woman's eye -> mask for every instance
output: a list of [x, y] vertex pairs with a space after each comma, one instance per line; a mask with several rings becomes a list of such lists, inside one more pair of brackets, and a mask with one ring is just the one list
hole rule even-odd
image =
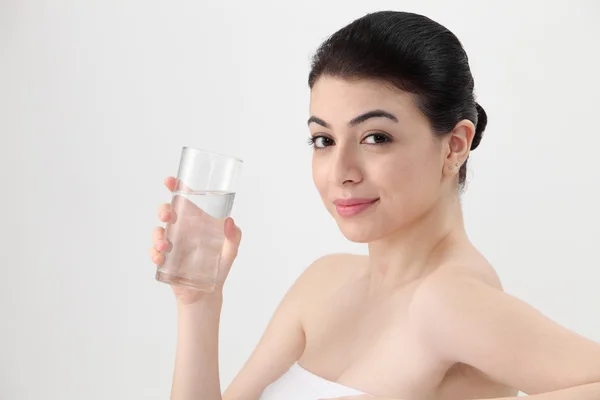
[[317, 137], [313, 137], [310, 139], [314, 147], [320, 149], [333, 145], [333, 140], [330, 138], [322, 136], [315, 136]]
[[367, 144], [382, 144], [390, 141], [390, 139], [387, 135], [381, 134], [373, 134], [369, 135], [363, 139], [363, 142]]

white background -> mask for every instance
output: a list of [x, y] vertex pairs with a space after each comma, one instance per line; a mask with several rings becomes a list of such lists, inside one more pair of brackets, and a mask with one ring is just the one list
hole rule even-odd
[[600, 3], [596, 1], [429, 1], [306, 0], [296, 3], [276, 1], [231, 2], [122, 0], [118, 1], [49, 1], [0, 0], [0, 61], [1, 207], [4, 227], [0, 238], [3, 260], [0, 281], [0, 399], [168, 399], [175, 349], [175, 303], [169, 287], [154, 280], [154, 269], [148, 257], [151, 230], [157, 224], [156, 207], [170, 198], [162, 183], [164, 177], [175, 173], [182, 145], [200, 147], [241, 156], [245, 161], [241, 185], [233, 212], [244, 231], [244, 241], [226, 287], [220, 343], [222, 387], [226, 387], [251, 352], [284, 292], [309, 263], [323, 254], [342, 251], [365, 252], [364, 247], [347, 242], [326, 213], [312, 184], [307, 136], [309, 57], [325, 37], [366, 12], [390, 9], [420, 12], [447, 26], [460, 38], [469, 53], [479, 101], [489, 114], [489, 125], [481, 147], [472, 155], [470, 183], [464, 199], [466, 220], [471, 238], [495, 265], [507, 290], [578, 333], [600, 341], [600, 259], [597, 252], [600, 235], [600, 183], [598, 113], [600, 102]]

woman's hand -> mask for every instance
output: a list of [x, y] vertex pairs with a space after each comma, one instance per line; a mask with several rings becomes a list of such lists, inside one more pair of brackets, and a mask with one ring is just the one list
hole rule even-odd
[[[216, 285], [214, 292], [219, 295], [221, 294], [223, 285], [233, 262], [237, 255], [239, 246], [241, 239], [241, 231], [235, 224], [232, 218], [227, 217], [225, 221], [224, 226], [225, 241], [221, 255]], [[155, 228], [152, 234], [152, 240], [154, 244], [150, 250], [150, 257], [153, 263], [159, 266], [164, 264], [165, 260], [165, 255], [171, 250], [172, 244], [167, 240], [165, 228], [161, 226]], [[184, 304], [192, 303], [212, 293], [174, 285], [171, 285], [178, 301]], [[178, 218], [175, 210], [171, 207], [171, 203], [167, 203], [160, 206], [158, 212], [159, 220], [164, 223], [174, 222]], [[178, 212], [203, 212], [192, 203], [187, 201], [177, 206]], [[175, 177], [169, 177], [165, 179], [164, 183], [168, 190], [174, 192], [177, 181]]]

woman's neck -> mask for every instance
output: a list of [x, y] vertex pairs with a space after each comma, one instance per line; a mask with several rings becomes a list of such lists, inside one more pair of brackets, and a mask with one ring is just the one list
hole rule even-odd
[[370, 292], [377, 293], [398, 288], [419, 279], [428, 274], [440, 265], [449, 255], [449, 251], [456, 248], [456, 244], [468, 244], [469, 240], [465, 231], [462, 211], [459, 197], [455, 195], [450, 198], [442, 199], [430, 210], [406, 227], [382, 239], [369, 243], [369, 266]]

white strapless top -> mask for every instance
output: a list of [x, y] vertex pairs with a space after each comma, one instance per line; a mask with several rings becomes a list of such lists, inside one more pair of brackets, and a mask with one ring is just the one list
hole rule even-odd
[[361, 391], [342, 385], [338, 383], [329, 381], [323, 378], [313, 374], [302, 367], [296, 362], [287, 372], [265, 389], [259, 400], [317, 400], [323, 398], [331, 398], [347, 396], [365, 395]]

